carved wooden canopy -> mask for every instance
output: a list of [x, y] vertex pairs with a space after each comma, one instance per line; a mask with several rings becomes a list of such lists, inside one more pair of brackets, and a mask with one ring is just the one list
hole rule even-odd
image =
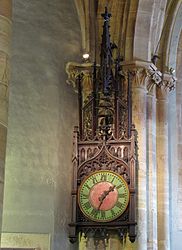
[[[99, 237], [105, 239], [113, 232], [118, 233], [121, 239], [128, 234], [131, 241], [134, 242], [136, 235], [136, 185], [135, 181], [136, 177], [136, 132], [131, 119], [132, 116], [131, 111], [131, 77], [130, 73], [125, 74], [122, 70], [120, 54], [118, 50], [116, 59], [113, 59], [113, 51], [117, 51], [117, 46], [110, 41], [109, 26], [110, 15], [105, 7], [105, 12], [102, 16], [104, 20], [103, 31], [99, 64], [95, 63], [91, 66], [92, 72], [88, 70], [86, 74], [79, 73], [76, 80], [76, 86], [78, 86], [79, 108], [79, 126], [75, 127], [74, 136], [73, 165], [72, 211], [72, 217], [70, 225], [70, 239], [73, 243], [76, 240], [78, 232], [84, 233], [86, 237], [91, 233], [95, 239]], [[130, 199], [128, 207], [120, 217], [110, 222], [101, 223], [92, 221], [85, 217], [78, 205], [77, 199], [79, 187], [84, 179], [92, 173], [101, 170], [106, 170], [114, 172], [120, 175], [126, 182], [128, 186], [130, 194]]]

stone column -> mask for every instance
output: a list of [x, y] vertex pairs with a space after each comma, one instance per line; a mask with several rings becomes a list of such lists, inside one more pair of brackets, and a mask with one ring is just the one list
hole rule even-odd
[[157, 250], [157, 196], [157, 182], [156, 161], [156, 87], [155, 83], [152, 79], [147, 87], [148, 92], [147, 97], [147, 170], [148, 174], [147, 178], [148, 188], [148, 201], [147, 205], [148, 215], [148, 244], [147, 249], [150, 250]]
[[164, 83], [161, 87], [157, 87], [157, 119], [156, 123], [157, 127], [157, 136], [156, 140], [157, 144], [157, 209], [158, 215], [157, 213], [158, 219], [158, 250], [170, 250], [170, 246], [169, 215], [169, 176], [168, 153], [168, 112], [167, 108], [168, 104], [168, 90]]
[[[148, 62], [142, 61], [133, 61], [131, 62], [123, 62], [123, 70], [128, 70], [133, 73], [132, 88], [132, 121], [135, 125], [136, 129], [138, 133], [138, 161], [137, 186], [138, 188], [137, 193], [138, 197], [137, 202], [137, 211], [138, 215], [137, 222], [138, 226], [137, 235], [137, 239], [136, 244], [132, 244], [127, 242], [125, 249], [147, 250], [150, 244], [147, 243], [149, 239], [152, 243], [153, 247], [157, 245], [156, 228], [156, 218], [152, 218], [154, 216], [156, 217], [156, 208], [155, 198], [156, 192], [155, 187], [156, 183], [152, 183], [155, 178], [155, 165], [153, 169], [153, 165], [155, 160], [155, 144], [156, 146], [155, 137], [155, 90], [155, 84], [158, 85], [161, 80], [161, 72], [157, 70], [156, 66]], [[148, 197], [150, 191], [154, 192], [149, 196]], [[150, 198], [154, 199], [150, 202], [148, 201]], [[151, 112], [150, 116], [146, 113]]]
[[139, 161], [138, 170], [138, 199], [137, 203], [138, 207], [138, 239], [138, 243], [137, 250], [147, 250], [147, 205], [146, 207], [147, 201], [147, 194], [146, 171], [146, 104], [147, 84], [148, 78], [147, 71], [143, 68], [137, 68], [131, 72], [133, 72], [132, 91], [132, 121], [135, 125], [136, 129], [138, 133], [138, 163]]
[[11, 0], [1, 0], [0, 3], [0, 227], [1, 229], [2, 219], [3, 198], [4, 178], [5, 155], [6, 149], [7, 128], [8, 112], [8, 96], [9, 74], [9, 65], [10, 49], [11, 27], [11, 10], [12, 4]]

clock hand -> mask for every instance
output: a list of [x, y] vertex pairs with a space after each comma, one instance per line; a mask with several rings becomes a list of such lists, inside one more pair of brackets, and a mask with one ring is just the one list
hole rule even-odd
[[103, 192], [99, 198], [98, 198], [100, 202], [98, 209], [99, 211], [100, 209], [100, 208], [104, 200], [109, 194], [110, 192], [114, 191], [115, 187], [115, 185], [111, 186], [110, 186], [108, 190], [103, 191]]

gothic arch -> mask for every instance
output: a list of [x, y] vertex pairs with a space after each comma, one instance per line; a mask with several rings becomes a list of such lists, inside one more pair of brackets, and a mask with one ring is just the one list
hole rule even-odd
[[[181, 179], [180, 168], [181, 161], [179, 161], [180, 155], [180, 139], [180, 135], [179, 131], [180, 123], [179, 116], [180, 118], [180, 109], [182, 104], [181, 93], [181, 89], [182, 83], [180, 79], [177, 82], [175, 90], [169, 94], [168, 109], [169, 136], [169, 176], [170, 176], [169, 180], [170, 202], [171, 200], [170, 211], [170, 224], [172, 233], [171, 234], [171, 248], [179, 250], [178, 242], [181, 237], [182, 233], [180, 231], [182, 226], [181, 217], [181, 213], [179, 213], [182, 207], [182, 203], [180, 203], [179, 198], [181, 196], [181, 192], [180, 179]], [[182, 41], [182, 37], [180, 38], [181, 33], [182, 29], [181, 22], [182, 24], [182, 2], [177, 0], [171, 0], [168, 4], [168, 8], [166, 12], [166, 22], [161, 40], [159, 51], [159, 56], [161, 57], [160, 64], [161, 68], [163, 72], [170, 72], [170, 68], [176, 69], [176, 74], [177, 78], [181, 78], [179, 67], [179, 65], [182, 66], [182, 61], [179, 62], [181, 52], [179, 48]], [[178, 131], [175, 134], [174, 131]]]
[[134, 58], [143, 60], [147, 61], [151, 61], [151, 59], [152, 55], [156, 53], [156, 52], [162, 31], [162, 29], [164, 22], [164, 18], [166, 5], [167, 1], [165, 0], [156, 1], [154, 0], [139, 0], [138, 8], [137, 12], [135, 28], [134, 40], [133, 55]]
[[177, 51], [180, 35], [182, 28], [181, 24], [182, 22], [182, 2], [177, 0], [173, 0], [175, 1], [171, 1], [171, 3], [168, 9], [169, 9], [168, 13], [166, 13], [168, 17], [166, 21], [165, 30], [164, 34], [166, 34], [166, 36], [162, 38], [160, 53], [164, 54], [163, 55], [163, 65], [167, 68], [163, 68], [164, 71], [169, 70], [169, 68], [176, 68], [176, 65]]

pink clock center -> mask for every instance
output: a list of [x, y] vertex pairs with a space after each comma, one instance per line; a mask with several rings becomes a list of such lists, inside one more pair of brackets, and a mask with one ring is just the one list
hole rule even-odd
[[118, 199], [118, 193], [115, 187], [112, 183], [106, 182], [100, 182], [93, 186], [90, 192], [89, 198], [92, 205], [95, 209], [104, 210], [104, 211], [112, 209], [116, 203]]

